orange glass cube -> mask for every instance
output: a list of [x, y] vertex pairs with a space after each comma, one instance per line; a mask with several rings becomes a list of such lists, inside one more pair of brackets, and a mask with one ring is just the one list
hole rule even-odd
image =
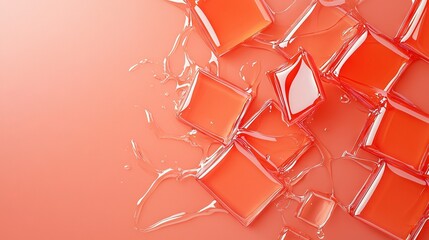
[[352, 207], [352, 212], [357, 218], [382, 231], [398, 239], [413, 239], [413, 230], [419, 227], [423, 216], [428, 206], [429, 200], [429, 195], [428, 180], [413, 174], [404, 171], [394, 166], [382, 162], [378, 169], [375, 171], [365, 187], [361, 191]]
[[263, 0], [234, 0], [236, 1], [225, 0], [205, 1], [191, 0], [189, 3], [194, 16], [197, 21], [199, 28], [203, 33], [212, 48], [219, 55], [224, 54], [234, 47], [248, 39], [271, 24], [272, 20], [270, 15]]
[[385, 157], [398, 163], [403, 164], [417, 171], [424, 171], [427, 167], [429, 157], [428, 153], [429, 149], [429, 119], [410, 110], [390, 100], [385, 106], [381, 108], [370, 128], [366, 136], [364, 143], [364, 148], [371, 152], [380, 156]]
[[350, 45], [347, 51], [339, 60], [333, 70], [333, 74], [338, 78], [341, 83], [371, 103], [376, 105], [381, 100], [377, 98], [377, 93], [383, 93], [389, 90], [399, 74], [409, 61], [409, 57], [402, 50], [397, 47], [387, 39], [367, 29], [354, 41]]
[[390, 97], [393, 97], [401, 101], [405, 104], [411, 107], [415, 110], [429, 115], [429, 96], [427, 93], [427, 87], [429, 83], [429, 78], [426, 76], [429, 76], [429, 62], [422, 60], [416, 60], [409, 65], [403, 72], [398, 79], [394, 84], [390, 92]]
[[304, 117], [320, 103], [324, 100], [324, 96], [320, 80], [319, 72], [315, 66], [311, 57], [304, 50], [291, 59], [289, 63], [267, 73], [268, 76], [276, 92], [277, 96], [285, 114], [285, 119], [290, 125], [300, 120]]
[[[417, 235], [416, 240], [424, 240], [428, 238], [429, 236], [429, 219], [427, 219], [422, 221], [422, 224], [418, 224], [421, 226], [419, 228], [414, 231], [414, 235]], [[428, 213], [429, 215], [429, 212]]]
[[[385, 0], [366, 0], [364, 1], [359, 1], [356, 7], [358, 14], [364, 18], [366, 23], [381, 33], [387, 36], [392, 39], [398, 35], [401, 28], [405, 22], [412, 9], [414, 0], [389, 0], [388, 2]], [[389, 6], [387, 8], [387, 2]], [[382, 12], [384, 14], [378, 14]]]
[[232, 139], [237, 130], [237, 127], [247, 108], [250, 102], [251, 98], [250, 94], [206, 72], [199, 70], [196, 75], [186, 97], [181, 104], [178, 114], [179, 119], [221, 142], [228, 144]]
[[210, 163], [202, 168], [197, 177], [200, 184], [234, 216], [245, 226], [249, 225], [259, 214], [278, 194], [283, 188], [282, 184], [263, 168], [261, 164], [242, 142], [239, 139], [219, 153], [214, 156]]
[[267, 101], [264, 105], [249, 121], [243, 128], [243, 132], [239, 135], [253, 148], [257, 154], [263, 158], [276, 170], [286, 170], [293, 166], [296, 161], [308, 148], [312, 142], [310, 136], [302, 129], [297, 125], [289, 125], [284, 121], [280, 107], [274, 101]]
[[321, 228], [325, 225], [329, 218], [335, 206], [335, 201], [334, 201], [324, 194], [312, 192], [307, 192], [298, 212], [297, 215], [298, 218], [317, 228]]
[[302, 13], [308, 9], [310, 5], [315, 1], [313, 0], [298, 0], [300, 1], [292, 0], [280, 0], [282, 1], [274, 0], [266, 0], [270, 8], [273, 13], [273, 23], [261, 32], [261, 34], [258, 34], [256, 38], [259, 40], [262, 40], [266, 42], [274, 43], [281, 39], [285, 37], [285, 35], [294, 24], [302, 15]]
[[326, 68], [329, 64], [341, 51], [346, 43], [347, 43], [360, 31], [359, 22], [353, 18], [340, 8], [332, 7], [325, 7], [316, 1], [307, 9], [307, 10], [301, 19], [295, 24], [281, 41], [278, 46], [280, 51], [289, 58], [297, 54], [300, 48], [302, 48], [312, 55], [317, 67], [322, 70]]
[[416, 0], [414, 4], [414, 9], [413, 13], [409, 15], [408, 21], [406, 25], [400, 38], [400, 42], [405, 46], [429, 60], [429, 4], [427, 0]]

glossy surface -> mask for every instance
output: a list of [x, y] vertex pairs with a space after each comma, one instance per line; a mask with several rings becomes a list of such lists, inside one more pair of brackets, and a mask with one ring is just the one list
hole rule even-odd
[[356, 5], [356, 9], [359, 15], [359, 16], [363, 17], [367, 24], [391, 39], [394, 39], [399, 33], [402, 26], [406, 24], [407, 17], [411, 12], [413, 5], [414, 0], [390, 0], [388, 5], [385, 0], [365, 0], [360, 2]]
[[197, 180], [236, 217], [246, 226], [250, 224], [272, 199], [276, 197], [279, 192], [283, 187], [282, 184], [267, 172], [253, 155], [239, 142], [236, 142], [230, 146], [215, 159], [205, 168], [200, 173]]
[[227, 0], [205, 1], [191, 0], [189, 1], [195, 17], [197, 18], [200, 25], [200, 30], [204, 32], [210, 44], [217, 54], [221, 55], [254, 35], [271, 24], [272, 21], [269, 13], [266, 9], [264, 0], [245, 0], [231, 1]]
[[335, 196], [338, 201], [346, 206], [350, 205], [358, 194], [369, 178], [371, 174], [371, 170], [374, 170], [378, 159], [369, 159], [368, 157], [358, 156], [360, 157], [347, 156], [347, 157], [336, 160], [332, 163], [333, 179], [335, 186]]
[[429, 78], [426, 76], [429, 76], [429, 63], [423, 60], [416, 60], [409, 65], [399, 77], [391, 89], [392, 97], [398, 99], [409, 106], [413, 108], [417, 111], [429, 114], [428, 101], [429, 103], [429, 96], [427, 93], [427, 87], [426, 87], [429, 83]]
[[400, 37], [400, 41], [407, 47], [429, 60], [429, 4], [427, 0], [416, 0], [415, 3], [414, 12], [409, 16], [408, 23], [404, 29], [402, 36]]
[[419, 115], [401, 107], [401, 106], [390, 101], [386, 106], [381, 109], [379, 115], [377, 115], [369, 131], [364, 144], [364, 147], [375, 153], [395, 160], [410, 167], [415, 170], [420, 171], [424, 171], [427, 167], [428, 162], [429, 128], [429, 118]]
[[295, 231], [291, 229], [285, 229], [279, 238], [279, 240], [307, 240], [310, 239], [306, 237]]
[[428, 205], [429, 197], [428, 181], [423, 178], [410, 174], [393, 166], [383, 162], [372, 177], [371, 181], [363, 191], [354, 208], [354, 214], [362, 220], [388, 233], [397, 238], [405, 239], [412, 234], [412, 230], [418, 224]]
[[409, 57], [392, 43], [382, 37], [371, 31], [366, 30], [357, 38], [355, 42], [350, 45], [347, 52], [338, 62], [334, 69], [334, 75], [338, 77], [339, 81], [365, 97], [371, 102], [375, 104], [380, 100], [376, 94], [388, 91], [391, 87], [398, 75], [408, 62]]
[[315, 108], [315, 107], [324, 100], [323, 90], [320, 82], [319, 73], [310, 56], [305, 52], [301, 52], [293, 57], [288, 64], [282, 66], [275, 70], [268, 73], [267, 74], [276, 92], [279, 102], [281, 103], [282, 109], [285, 113], [285, 120], [290, 124], [292, 124], [306, 116], [310, 110]]
[[273, 23], [266, 28], [259, 34], [256, 37], [257, 39], [264, 40], [268, 42], [275, 43], [284, 38], [288, 32], [296, 22], [314, 1], [312, 0], [302, 0], [298, 1], [294, 0], [284, 0], [280, 1], [276, 0], [269, 0], [268, 3], [270, 9], [273, 13]]
[[[394, 238], [352, 216], [347, 208], [379, 159], [375, 156], [360, 149], [354, 154], [342, 156], [345, 151], [350, 151], [366, 115], [373, 111], [331, 81], [323, 86], [327, 97], [325, 103], [318, 106], [315, 112], [304, 119], [315, 141], [296, 162], [292, 168], [278, 177], [285, 186], [284, 192], [267, 206], [249, 226], [245, 227], [222, 207], [193, 177], [201, 162], [223, 144], [177, 119], [177, 108], [192, 81], [196, 65], [243, 89], [255, 82], [260, 82], [242, 124], [254, 115], [268, 99], [276, 99], [275, 93], [264, 73], [288, 61], [268, 44], [263, 49], [252, 40], [217, 58], [196, 26], [197, 22], [179, 0], [170, 1], [150, 0], [74, 1], [50, 0], [28, 1], [0, 1], [0, 209], [0, 239], [14, 240], [33, 239], [89, 240], [98, 239], [108, 240], [223, 239], [269, 240], [279, 238], [286, 227], [309, 239], [363, 239], [386, 240]], [[324, 227], [319, 230], [295, 216], [307, 191], [318, 192], [335, 197], [336, 206]], [[276, 19], [270, 36], [257, 34], [257, 38], [280, 40], [307, 7], [309, 0], [266, 0]], [[429, 101], [420, 101], [420, 109], [428, 109]], [[418, 239], [429, 239], [428, 231], [422, 231]], [[323, 1], [332, 4], [339, 1]]]
[[421, 229], [419, 231], [419, 237], [418, 235], [416, 239], [419, 240], [424, 240], [424, 237], [427, 236], [428, 236], [429, 232], [429, 222], [427, 219], [423, 224]]
[[[352, 153], [356, 149], [356, 145], [360, 143], [360, 135], [365, 129], [368, 123], [368, 118], [370, 111], [366, 107], [350, 94], [331, 81], [327, 83], [325, 79], [323, 83], [323, 88], [326, 96], [326, 100], [320, 104], [313, 114], [304, 121], [304, 125], [319, 142], [323, 142], [323, 145], [328, 149], [330, 154], [335, 158], [342, 156], [346, 152]], [[341, 138], [341, 142], [337, 140]]]
[[281, 52], [285, 54], [289, 58], [297, 54], [299, 49], [301, 47], [311, 54], [318, 68], [322, 69], [327, 66], [332, 59], [342, 50], [343, 46], [355, 36], [358, 31], [358, 21], [354, 19], [341, 9], [334, 7], [325, 7], [316, 2], [308, 8], [300, 20], [296, 22], [292, 29], [288, 33], [285, 38], [281, 41], [279, 45]]
[[232, 85], [205, 72], [199, 71], [195, 77], [187, 96], [183, 102], [178, 114], [180, 119], [209, 135], [227, 144], [231, 140], [244, 111], [249, 105], [251, 96], [245, 92]]
[[294, 162], [298, 159], [309, 146], [311, 143], [311, 139], [306, 132], [297, 125], [293, 125], [289, 126], [283, 119], [282, 113], [279, 106], [274, 101], [268, 101], [263, 107], [246, 125], [240, 136], [264, 159], [273, 167], [277, 170], [287, 169], [293, 166]]
[[328, 197], [318, 193], [312, 192], [307, 193], [303, 202], [297, 214], [297, 217], [317, 228], [320, 228], [324, 226], [328, 220], [335, 206], [335, 202]]

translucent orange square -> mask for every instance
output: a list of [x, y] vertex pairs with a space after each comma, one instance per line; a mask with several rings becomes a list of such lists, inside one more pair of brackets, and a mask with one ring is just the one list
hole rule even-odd
[[335, 206], [335, 202], [326, 195], [314, 192], [307, 192], [297, 214], [298, 218], [317, 228], [322, 228], [326, 223], [328, 221]]
[[290, 29], [285, 38], [281, 40], [278, 46], [281, 52], [289, 58], [297, 54], [301, 47], [311, 54], [318, 68], [322, 70], [327, 68], [330, 62], [341, 52], [344, 47], [360, 30], [359, 22], [353, 18], [340, 8], [332, 7], [325, 7], [316, 1], [304, 12], [304, 16]]
[[429, 3], [425, 0], [416, 0], [414, 4], [414, 11], [409, 15], [407, 23], [400, 38], [400, 42], [405, 46], [429, 60]]
[[377, 93], [383, 93], [389, 90], [399, 74], [408, 63], [409, 57], [400, 49], [387, 39], [367, 29], [354, 41], [350, 45], [348, 49], [342, 57], [337, 62], [333, 70], [333, 74], [338, 78], [341, 83], [348, 87], [366, 100], [373, 104], [377, 104], [381, 100], [377, 97]]
[[352, 212], [356, 217], [374, 227], [389, 234], [395, 238], [404, 239], [413, 239], [413, 230], [418, 227], [427, 208], [429, 201], [429, 192], [427, 179], [412, 174], [404, 171], [394, 166], [382, 162], [378, 169], [375, 171], [365, 187], [361, 191], [352, 207]]
[[364, 148], [378, 155], [397, 162], [418, 171], [424, 171], [427, 167], [428, 162], [429, 140], [429, 119], [410, 110], [390, 100], [385, 106], [381, 108], [370, 128], [367, 134], [364, 144]]
[[292, 167], [296, 161], [308, 148], [312, 142], [310, 136], [296, 124], [289, 126], [283, 118], [281, 108], [273, 101], [267, 101], [264, 105], [249, 121], [244, 127], [240, 135], [255, 151], [260, 156], [264, 159], [276, 170], [286, 170]]
[[324, 100], [324, 95], [318, 69], [316, 67], [312, 58], [304, 51], [300, 51], [297, 55], [292, 58], [288, 63], [274, 70], [267, 73], [268, 76], [274, 88], [283, 110], [285, 119], [290, 126], [306, 116], [319, 104]]
[[[386, 0], [366, 0], [364, 1], [359, 1], [356, 7], [359, 15], [363, 17], [368, 25], [392, 39], [394, 39], [398, 34], [412, 8], [414, 0], [388, 0], [389, 7], [386, 7]], [[384, 14], [378, 14], [382, 12]]]
[[429, 96], [427, 93], [427, 87], [429, 83], [429, 78], [426, 76], [429, 76], [429, 62], [421, 59], [411, 62], [407, 67], [401, 74], [393, 86], [389, 93], [389, 97], [394, 98], [400, 101], [416, 111], [429, 115]]
[[248, 39], [271, 24], [272, 20], [270, 15], [266, 8], [266, 3], [262, 0], [236, 0], [232, 1], [228, 0], [203, 1], [191, 0], [190, 3], [193, 14], [199, 25], [200, 29], [204, 34], [210, 45], [218, 55], [224, 54], [234, 47]]
[[[422, 222], [419, 227], [412, 233], [415, 234], [417, 236], [416, 239], [417, 240], [423, 240], [428, 238], [429, 234], [429, 219], [424, 219], [426, 220], [422, 220]], [[428, 215], [429, 213], [429, 212], [427, 213]]]
[[228, 144], [236, 133], [239, 122], [243, 116], [250, 102], [251, 98], [250, 94], [206, 72], [199, 70], [196, 75], [186, 97], [181, 104], [178, 115], [179, 119], [221, 142]]
[[212, 194], [214, 198], [220, 202], [223, 206], [245, 226], [249, 225], [259, 214], [278, 194], [283, 188], [282, 184], [269, 173], [263, 167], [253, 154], [247, 148], [243, 143], [238, 140], [229, 146], [223, 151], [217, 154], [207, 166], [204, 166], [198, 175], [198, 180], [206, 190]]

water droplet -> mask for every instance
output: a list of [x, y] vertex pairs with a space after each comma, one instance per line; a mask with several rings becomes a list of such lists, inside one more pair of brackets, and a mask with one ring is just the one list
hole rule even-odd
[[131, 166], [127, 164], [126, 166], [125, 164], [123, 168], [128, 171], [132, 169], [132, 167]]
[[326, 132], [327, 132], [328, 128], [324, 128], [323, 131]]
[[322, 229], [318, 229], [316, 233], [317, 233], [317, 237], [320, 239], [324, 239], [325, 235]]
[[171, 94], [169, 92], [165, 92], [164, 95], [165, 96], [167, 97]]
[[343, 94], [340, 98], [340, 102], [346, 104], [350, 102], [350, 99], [348, 95], [347, 94]]

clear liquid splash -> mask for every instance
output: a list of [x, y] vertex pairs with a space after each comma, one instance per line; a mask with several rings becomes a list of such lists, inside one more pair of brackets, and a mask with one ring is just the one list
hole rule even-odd
[[208, 216], [217, 213], [227, 213], [227, 211], [220, 207], [216, 200], [214, 200], [206, 206], [197, 211], [192, 213], [182, 212], [172, 215], [169, 217], [163, 219], [151, 225], [144, 229], [139, 229], [140, 231], [147, 232], [155, 231], [156, 230], [173, 225], [186, 222], [199, 217]]
[[[150, 110], [144, 110], [147, 124], [158, 138], [184, 142], [193, 147], [201, 149], [202, 156], [200, 164], [197, 168], [187, 169], [174, 168], [158, 169], [153, 166], [151, 162], [135, 141], [131, 140], [132, 149], [135, 157], [142, 168], [156, 177], [148, 189], [137, 202], [137, 207], [134, 215], [135, 225], [138, 230], [148, 232], [185, 222], [200, 217], [218, 213], [228, 213], [220, 206], [218, 202], [214, 200], [196, 212], [181, 212], [173, 214], [168, 217], [161, 219], [146, 227], [139, 227], [145, 210], [145, 204], [160, 185], [167, 180], [183, 181], [185, 179], [194, 179], [212, 151], [216, 151], [220, 146], [213, 142], [204, 145], [197, 141], [199, 134], [197, 130], [193, 129], [182, 135], [176, 136], [167, 133], [157, 126]], [[187, 49], [191, 34], [195, 33], [192, 16], [186, 0], [165, 0], [185, 11], [185, 19], [182, 31], [176, 38], [174, 43], [167, 56], [160, 62], [147, 59], [143, 59], [129, 68], [130, 73], [141, 66], [150, 65], [157, 65], [162, 67], [160, 72], [153, 72], [153, 77], [161, 83], [176, 81], [176, 92], [179, 99], [173, 99], [174, 108], [177, 112], [181, 100], [185, 96], [196, 71], [200, 66], [190, 56]], [[326, 168], [329, 174], [332, 187], [331, 197], [343, 210], [348, 211], [348, 207], [343, 205], [336, 200], [332, 174], [332, 156], [324, 146], [316, 141], [316, 145], [322, 156], [322, 162], [307, 168], [292, 177], [279, 176], [285, 184], [285, 190], [277, 201], [276, 207], [281, 212], [290, 206], [291, 201], [304, 202], [304, 196], [300, 196], [293, 193], [293, 187], [305, 178], [308, 173], [317, 168], [322, 167]], [[261, 65], [260, 61], [251, 61], [243, 64], [238, 74], [247, 85], [246, 91], [255, 94], [262, 78], [260, 77]], [[272, 52], [278, 43], [271, 41], [264, 40], [266, 36], [259, 34], [253, 40], [242, 44], [242, 46], [266, 50]], [[249, 131], [240, 132], [268, 141], [277, 141], [281, 138], [288, 138], [292, 144], [296, 146], [302, 144], [295, 136], [269, 136], [261, 133]], [[200, 65], [209, 71], [219, 76], [221, 67], [217, 56], [210, 50], [210, 58], [207, 63]], [[300, 35], [286, 41], [286, 45], [298, 38], [310, 37], [327, 32], [338, 25], [341, 20], [351, 13], [347, 13], [339, 21], [329, 28], [324, 30]], [[342, 39], [348, 39], [356, 34], [357, 24], [343, 32]], [[178, 72], [173, 72], [173, 62], [177, 55], [183, 60], [183, 64]], [[289, 6], [279, 10], [269, 9], [274, 14], [286, 14], [297, 1], [293, 1]], [[360, 166], [368, 168], [367, 164], [360, 162], [365, 160], [353, 158], [347, 158], [359, 162]], [[323, 229], [318, 229], [317, 233], [318, 239], [324, 239]], [[339, 100], [343, 103], [350, 103], [350, 98], [346, 95]], [[338, 4], [343, 1], [321, 1], [327, 4]], [[285, 226], [287, 222], [285, 216], [281, 214]], [[347, 153], [347, 157], [353, 156]]]
[[154, 223], [148, 226], [140, 227], [140, 223], [144, 214], [143, 212], [145, 204], [156, 190], [158, 186], [167, 180], [172, 179], [178, 181], [182, 181], [186, 179], [195, 179], [197, 174], [201, 167], [184, 170], [180, 168], [169, 168], [161, 170], [155, 168], [151, 163], [149, 159], [147, 159], [138, 145], [134, 140], [131, 140], [132, 149], [137, 160], [142, 163], [141, 165], [144, 170], [156, 174], [156, 178], [143, 195], [137, 202], [137, 207], [134, 214], [135, 226], [137, 230], [144, 232], [150, 232], [169, 226], [185, 222], [200, 217], [211, 215], [217, 213], [227, 213], [227, 211], [218, 204], [216, 200], [213, 201], [196, 212], [181, 212], [173, 214]]
[[[340, 19], [331, 26], [325, 29], [323, 29], [319, 31], [311, 32], [302, 34], [289, 38], [285, 38], [282, 42], [278, 44], [279, 47], [284, 48], [285, 48], [297, 39], [301, 38], [305, 38], [314, 37], [321, 34], [325, 34], [336, 28], [345, 18], [350, 17], [351, 13], [351, 11], [344, 13], [344, 15]], [[354, 33], [354, 29], [358, 30], [356, 29], [361, 25], [358, 23], [356, 24], [345, 31], [343, 32], [342, 37], [344, 38], [346, 37], [347, 39], [353, 36], [352, 33]], [[298, 27], [300, 26], [295, 26]]]
[[257, 90], [261, 81], [260, 75], [261, 71], [261, 64], [259, 61], [255, 60], [256, 61], [248, 62], [246, 63], [241, 66], [239, 71], [239, 75], [243, 82], [245, 82], [247, 86], [245, 90], [254, 96], [257, 94]]
[[321, 228], [319, 229], [318, 229], [316, 233], [318, 238], [320, 239], [324, 239], [325, 237], [325, 235], [322, 228]]

